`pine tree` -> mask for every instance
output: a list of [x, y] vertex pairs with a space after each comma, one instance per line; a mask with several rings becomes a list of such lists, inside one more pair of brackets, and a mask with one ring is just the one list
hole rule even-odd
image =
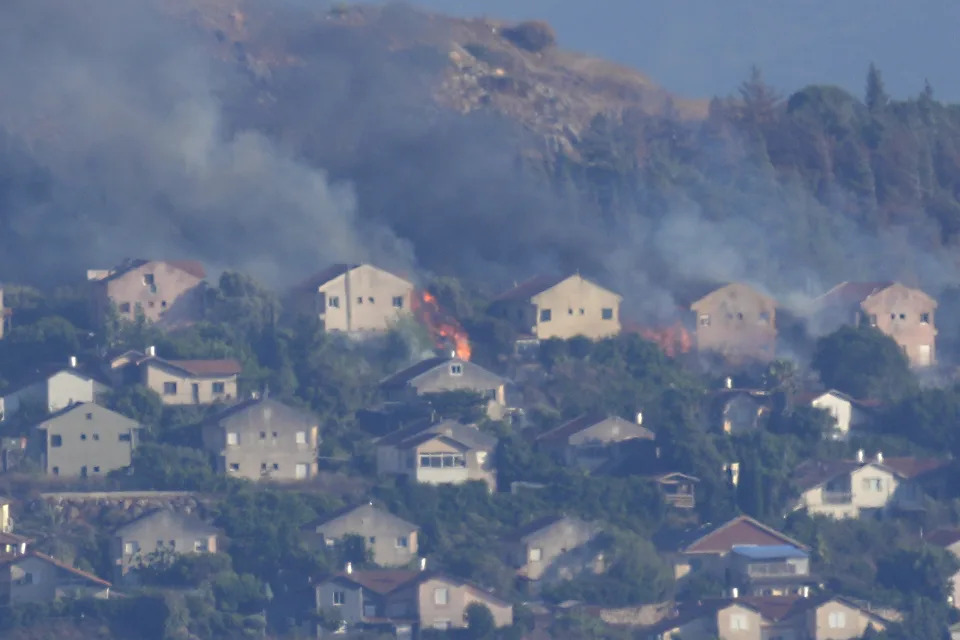
[[865, 101], [868, 108], [871, 112], [877, 112], [883, 110], [887, 105], [889, 101], [889, 97], [886, 93], [882, 78], [879, 71], [872, 62], [869, 67], [867, 77]]
[[771, 121], [774, 116], [775, 110], [780, 101], [780, 96], [764, 80], [759, 67], [752, 66], [750, 78], [739, 87], [739, 91], [742, 101], [742, 113], [744, 121], [753, 124], [761, 124]]

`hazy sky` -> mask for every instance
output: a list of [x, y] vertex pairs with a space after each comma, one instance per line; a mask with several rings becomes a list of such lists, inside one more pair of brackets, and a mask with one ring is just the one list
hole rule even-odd
[[918, 93], [926, 76], [940, 99], [960, 102], [960, 75], [956, 71], [956, 60], [960, 59], [960, 40], [955, 33], [960, 21], [960, 2], [949, 0], [675, 0], [411, 0], [413, 4], [453, 14], [480, 15], [510, 19], [543, 18], [553, 24], [564, 47], [594, 54], [639, 68], [664, 87], [690, 97], [731, 93], [753, 64], [759, 65], [770, 82], [786, 93], [811, 83], [836, 84], [862, 95], [866, 67], [873, 60], [883, 72], [889, 90], [896, 98]]

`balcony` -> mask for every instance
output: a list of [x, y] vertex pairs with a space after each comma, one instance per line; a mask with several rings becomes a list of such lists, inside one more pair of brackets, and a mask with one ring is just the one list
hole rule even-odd
[[851, 504], [852, 500], [852, 493], [849, 491], [828, 491], [824, 490], [822, 493], [822, 499], [824, 504], [831, 505], [844, 505]]

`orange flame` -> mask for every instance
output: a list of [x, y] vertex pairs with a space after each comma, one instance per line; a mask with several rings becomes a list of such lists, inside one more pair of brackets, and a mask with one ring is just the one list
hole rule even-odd
[[471, 348], [468, 335], [457, 321], [442, 311], [435, 297], [427, 291], [422, 291], [419, 300], [415, 297], [414, 311], [430, 332], [435, 344], [439, 347], [445, 347], [452, 343], [457, 357], [463, 360], [469, 360], [471, 356]]
[[692, 349], [693, 341], [689, 331], [678, 321], [669, 326], [657, 328], [644, 327], [639, 329], [639, 333], [644, 339], [656, 343], [668, 358], [687, 353]]

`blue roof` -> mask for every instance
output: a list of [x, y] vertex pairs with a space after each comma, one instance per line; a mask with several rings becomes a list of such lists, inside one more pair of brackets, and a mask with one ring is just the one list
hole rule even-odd
[[769, 560], [787, 558], [804, 558], [808, 557], [808, 553], [791, 545], [736, 545], [731, 548], [733, 553], [740, 555], [752, 560]]

